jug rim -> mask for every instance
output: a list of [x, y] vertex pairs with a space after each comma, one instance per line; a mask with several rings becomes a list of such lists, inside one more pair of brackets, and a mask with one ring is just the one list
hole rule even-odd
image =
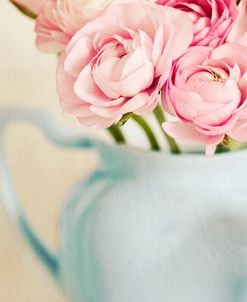
[[201, 151], [185, 151], [179, 154], [173, 154], [168, 152], [170, 151], [166, 150], [159, 150], [161, 151], [149, 150], [144, 148], [133, 146], [121, 144], [109, 145], [111, 144], [104, 143], [105, 146], [109, 148], [114, 149], [115, 152], [126, 152], [131, 153], [137, 157], [140, 156], [150, 156], [158, 158], [159, 157], [165, 156], [166, 158], [179, 160], [187, 158], [188, 159], [202, 159], [209, 160], [209, 161], [213, 159], [230, 159], [235, 158], [238, 156], [245, 156], [245, 154], [247, 159], [247, 147], [244, 148], [239, 150], [235, 150], [230, 152], [227, 152], [217, 153], [212, 156], [206, 156], [205, 152]]

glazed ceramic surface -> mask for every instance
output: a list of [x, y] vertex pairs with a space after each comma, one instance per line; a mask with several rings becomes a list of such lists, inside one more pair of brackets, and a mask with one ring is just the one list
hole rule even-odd
[[61, 215], [61, 243], [58, 251], [50, 252], [31, 228], [21, 208], [2, 151], [1, 162], [1, 177], [6, 205], [12, 218], [16, 220], [31, 245], [41, 259], [68, 294], [71, 300], [77, 302], [207, 302], [247, 302], [247, 187], [246, 183], [247, 157], [246, 151], [207, 158], [203, 155], [188, 155], [174, 156], [166, 154], [131, 149], [123, 146], [109, 146], [87, 138], [75, 137], [68, 131], [59, 127], [44, 113], [15, 110], [1, 114], [1, 132], [11, 121], [30, 120], [43, 130], [48, 139], [62, 147], [81, 148], [92, 148], [98, 151], [100, 161], [97, 169], [86, 179], [82, 179], [70, 189], [65, 209]]

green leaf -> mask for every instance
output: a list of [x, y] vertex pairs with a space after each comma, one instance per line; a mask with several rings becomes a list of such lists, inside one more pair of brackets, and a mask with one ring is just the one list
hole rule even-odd
[[16, 3], [14, 0], [10, 0], [11, 3], [21, 12], [25, 15], [30, 18], [35, 19], [37, 18], [37, 15], [29, 10], [25, 7], [21, 5]]
[[217, 145], [216, 152], [215, 153], [217, 154], [229, 152], [231, 151], [229, 147], [227, 147], [222, 143], [221, 143]]

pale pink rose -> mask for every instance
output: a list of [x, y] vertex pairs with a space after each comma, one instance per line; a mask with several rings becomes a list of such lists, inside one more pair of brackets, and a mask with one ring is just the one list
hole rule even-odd
[[40, 4], [42, 0], [10, 0], [13, 2], [22, 7], [35, 14], [37, 14], [40, 6]]
[[234, 23], [233, 27], [229, 34], [227, 38], [227, 41], [231, 42], [235, 42], [247, 46], [247, 0], [241, 0], [241, 1], [238, 7], [239, 11], [239, 14], [235, 22]]
[[237, 9], [236, 0], [194, 0], [196, 1], [188, 0], [157, 0], [157, 3], [162, 5], [169, 6], [179, 9], [187, 13], [192, 19], [194, 23], [194, 39], [192, 45], [195, 46], [207, 46], [216, 47], [222, 44], [230, 30], [233, 23], [237, 16]]
[[36, 19], [35, 30], [37, 35], [36, 42], [36, 46], [40, 51], [48, 53], [57, 53], [63, 51], [73, 36], [83, 25], [99, 16], [114, 0], [43, 0], [42, 4], [40, 8], [37, 20]]
[[168, 80], [163, 88], [162, 99], [165, 110], [180, 120], [167, 122], [163, 126], [164, 130], [171, 136], [176, 139], [182, 141], [191, 141], [198, 142], [205, 145], [208, 154], [213, 153], [217, 144], [221, 143], [226, 135], [239, 141], [247, 141], [247, 47], [235, 44], [227, 43], [213, 50], [207, 47], [192, 47], [182, 56], [178, 59], [174, 65]]
[[123, 115], [130, 112], [141, 113], [153, 110], [157, 103], [157, 97], [169, 74], [173, 60], [179, 57], [187, 49], [193, 38], [193, 28], [191, 20], [181, 11], [144, 1], [138, 1], [119, 3], [110, 7], [103, 16], [87, 24], [73, 37], [59, 63], [57, 75], [57, 85], [63, 110], [71, 113], [77, 117], [82, 124], [93, 127], [104, 128], [111, 126], [115, 122], [120, 120]]

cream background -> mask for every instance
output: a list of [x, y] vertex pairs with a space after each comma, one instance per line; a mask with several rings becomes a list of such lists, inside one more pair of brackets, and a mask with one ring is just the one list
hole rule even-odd
[[[80, 176], [90, 170], [94, 162], [90, 154], [80, 151], [66, 151], [47, 145], [41, 134], [30, 126], [18, 125], [9, 128], [7, 137], [8, 159], [13, 170], [19, 194], [35, 228], [41, 236], [54, 249], [59, 239], [59, 214], [62, 208], [66, 190]], [[55, 87], [55, 76], [56, 60], [55, 56], [41, 54], [35, 49], [34, 44], [33, 22], [23, 16], [6, 0], [0, 0], [0, 110], [7, 106], [32, 106], [36, 108], [42, 108], [49, 109], [52, 114], [63, 123], [67, 123], [79, 129], [78, 125], [73, 119], [62, 114], [59, 107]], [[10, 223], [0, 199], [0, 301], [7, 302], [64, 302], [68, 300], [33, 254], [14, 225]]]

